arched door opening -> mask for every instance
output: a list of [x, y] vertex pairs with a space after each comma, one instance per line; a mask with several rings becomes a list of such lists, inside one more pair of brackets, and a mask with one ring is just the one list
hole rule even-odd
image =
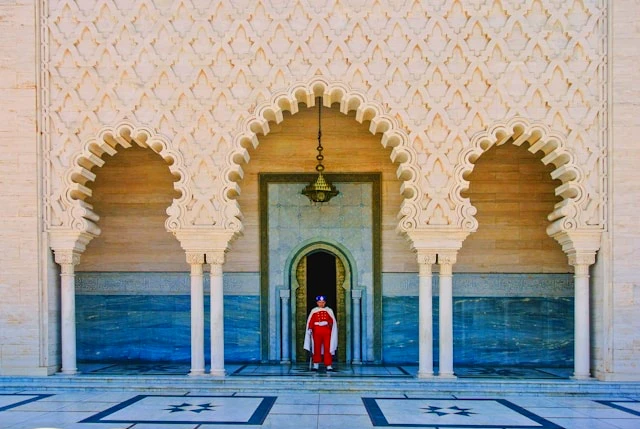
[[327, 306], [333, 310], [337, 319], [339, 315], [336, 303], [336, 257], [328, 252], [320, 251], [307, 255], [307, 304], [305, 314], [308, 314], [316, 305], [315, 297], [319, 295], [326, 295]]
[[308, 353], [304, 350], [303, 345], [307, 317], [310, 310], [316, 306], [315, 296], [320, 295], [326, 295], [327, 306], [334, 311], [338, 324], [338, 347], [335, 358], [337, 362], [347, 362], [347, 340], [349, 333], [349, 327], [347, 321], [346, 294], [345, 282], [346, 278], [344, 264], [335, 254], [324, 250], [314, 250], [303, 257], [296, 268], [296, 275], [298, 284], [295, 300], [296, 309], [295, 328], [296, 333], [295, 338], [296, 361], [305, 362], [308, 358]]

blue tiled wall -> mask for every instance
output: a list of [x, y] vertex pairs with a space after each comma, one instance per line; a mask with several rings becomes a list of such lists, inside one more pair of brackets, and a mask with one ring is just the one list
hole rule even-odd
[[[570, 275], [515, 275], [499, 274], [483, 275], [467, 274], [454, 277], [454, 343], [454, 365], [504, 365], [569, 366], [573, 365], [573, 301]], [[188, 273], [78, 273], [76, 279], [77, 352], [79, 361], [147, 361], [190, 362], [190, 305]], [[416, 363], [418, 358], [418, 320], [417, 273], [383, 275], [383, 361], [387, 363]], [[225, 273], [225, 359], [229, 362], [260, 361], [260, 314], [259, 275], [255, 273]], [[434, 358], [438, 359], [438, 297], [433, 296]], [[205, 338], [209, 339], [209, 299], [205, 292]], [[434, 295], [438, 295], [437, 275], [434, 279]], [[209, 341], [205, 340], [205, 354], [209, 356]], [[205, 276], [205, 291], [208, 289], [208, 276]]]
[[[180, 295], [78, 295], [76, 299], [77, 337], [77, 357], [81, 361], [190, 362], [190, 296]], [[224, 308], [225, 324], [225, 361], [256, 361], [260, 359], [259, 296], [225, 296]], [[205, 338], [209, 338], [209, 299], [205, 296]], [[205, 356], [209, 356], [210, 344], [205, 340]]]
[[[572, 366], [573, 360], [573, 298], [565, 297], [454, 297], [454, 365], [528, 365], [558, 367]], [[415, 363], [418, 359], [418, 297], [412, 296], [383, 297], [383, 360], [387, 363]], [[437, 365], [438, 355], [438, 297], [433, 297], [434, 359]]]

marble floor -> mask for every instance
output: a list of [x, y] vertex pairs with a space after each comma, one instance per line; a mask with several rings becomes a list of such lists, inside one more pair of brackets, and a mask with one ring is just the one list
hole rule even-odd
[[[456, 377], [462, 378], [485, 379], [568, 379], [571, 375], [574, 368], [499, 367], [476, 366], [472, 367], [455, 367]], [[177, 363], [85, 363], [78, 366], [81, 373], [86, 374], [105, 375], [185, 375], [189, 373], [189, 365]], [[229, 376], [258, 376], [262, 377], [295, 376], [305, 377], [314, 375], [308, 364], [271, 364], [253, 363], [251, 364], [226, 364], [225, 368]], [[335, 377], [373, 377], [396, 378], [414, 378], [417, 372], [417, 365], [344, 365], [336, 364], [330, 376]], [[327, 373], [321, 366], [319, 374]]]
[[166, 391], [161, 394], [144, 392], [104, 390], [88, 391], [0, 392], [0, 429], [36, 429], [49, 428], [72, 429], [222, 429], [226, 428], [331, 429], [350, 429], [384, 427], [391, 428], [432, 428], [463, 429], [486, 428], [521, 429], [640, 429], [640, 398], [596, 398], [555, 395], [551, 396], [512, 395], [497, 397], [458, 397], [454, 395], [434, 395], [331, 393], [263, 393], [255, 394], [244, 392], [196, 394], [185, 391]]
[[305, 364], [283, 365], [241, 364], [225, 366], [228, 376], [216, 381], [203, 377], [188, 377], [188, 366], [177, 364], [134, 364], [97, 363], [78, 365], [82, 373], [71, 377], [62, 375], [16, 379], [0, 376], [0, 429], [200, 429], [249, 428], [308, 429], [414, 428], [451, 429], [640, 429], [640, 386], [622, 389], [623, 384], [606, 384], [593, 381], [578, 383], [569, 379], [570, 370], [559, 368], [455, 368], [459, 381], [419, 381], [416, 377], [417, 366], [382, 365], [337, 366], [337, 372], [311, 372]]

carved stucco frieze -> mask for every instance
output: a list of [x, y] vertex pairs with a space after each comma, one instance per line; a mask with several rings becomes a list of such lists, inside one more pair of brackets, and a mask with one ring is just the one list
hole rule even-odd
[[358, 11], [340, 2], [251, 3], [240, 6], [235, 2], [186, 2], [170, 7], [163, 1], [126, 2], [105, 0], [98, 3], [82, 0], [42, 0], [42, 38], [41, 89], [45, 179], [45, 215], [48, 229], [75, 229], [98, 235], [97, 216], [84, 202], [97, 169], [114, 151], [133, 143], [149, 146], [167, 161], [180, 180], [175, 187], [183, 195], [168, 208], [167, 230], [210, 228], [239, 232], [242, 228], [240, 209], [232, 198], [238, 192], [241, 164], [248, 161], [245, 147], [259, 145], [259, 134], [269, 133], [269, 122], [281, 122], [283, 109], [295, 114], [299, 104], [321, 94], [338, 103], [343, 114], [355, 110], [358, 122], [370, 121], [370, 132], [380, 134], [382, 144], [393, 147], [392, 162], [397, 163], [405, 200], [400, 209], [399, 231], [446, 227], [468, 231], [476, 230], [475, 209], [459, 195], [467, 187], [464, 177], [474, 156], [500, 141], [499, 123], [517, 140], [520, 130], [508, 127], [514, 118], [527, 125], [522, 132], [541, 139], [525, 139], [532, 148], [541, 140], [546, 162], [554, 163], [563, 201], [550, 216], [550, 235], [560, 230], [587, 228], [601, 229], [604, 224], [605, 133], [606, 85], [606, 2], [516, 0], [382, 3]]

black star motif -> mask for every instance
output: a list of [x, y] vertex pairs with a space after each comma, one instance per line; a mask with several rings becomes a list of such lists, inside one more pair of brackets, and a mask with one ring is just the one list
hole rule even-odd
[[434, 414], [438, 416], [453, 415], [469, 416], [476, 413], [470, 411], [470, 408], [461, 408], [457, 406], [454, 406], [446, 408], [434, 406], [429, 406], [424, 408], [421, 408], [425, 413], [430, 414], [428, 413]]
[[171, 413], [188, 411], [196, 413], [200, 413], [204, 411], [214, 411], [216, 405], [212, 405], [211, 403], [207, 403], [201, 404], [196, 405], [188, 403], [183, 403], [179, 405], [171, 405], [165, 410]]

